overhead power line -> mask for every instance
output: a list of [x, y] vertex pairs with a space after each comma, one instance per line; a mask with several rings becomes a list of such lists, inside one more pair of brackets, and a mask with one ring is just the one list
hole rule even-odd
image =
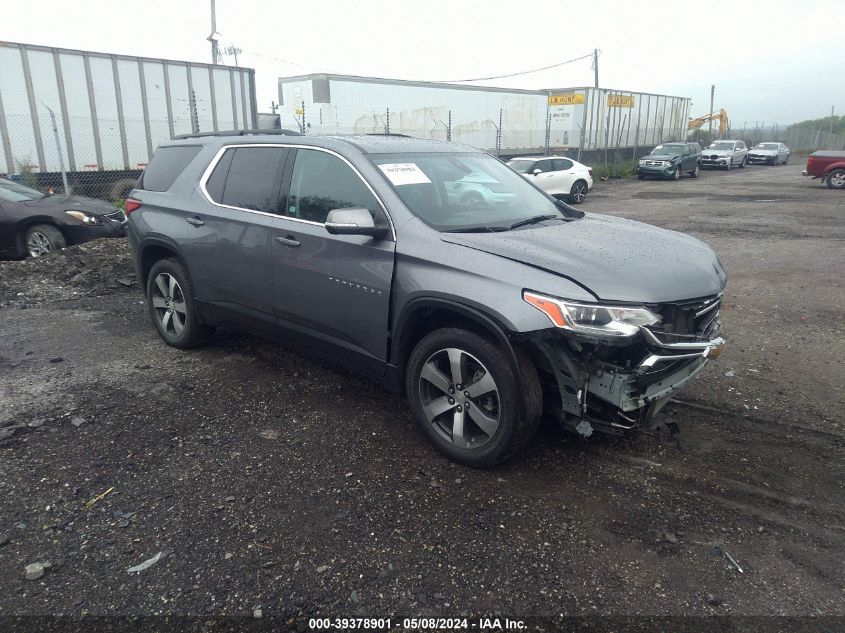
[[539, 68], [511, 73], [491, 76], [466, 79], [446, 80], [438, 80], [439, 83], [460, 83], [489, 80], [513, 77], [535, 73], [563, 66], [574, 62], [593, 57], [594, 53], [592, 52], [585, 55], [547, 66]]

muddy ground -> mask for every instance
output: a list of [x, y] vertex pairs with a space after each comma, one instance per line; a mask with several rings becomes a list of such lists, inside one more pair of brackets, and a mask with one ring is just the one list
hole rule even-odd
[[[800, 165], [703, 173], [697, 181], [601, 183], [582, 206], [692, 233], [716, 248], [730, 275], [723, 318], [730, 346], [666, 411], [681, 430], [676, 439], [661, 431], [620, 440], [582, 440], [545, 426], [528, 456], [491, 471], [466, 470], [443, 459], [421, 438], [402, 400], [341, 369], [242, 334], [221, 330], [205, 349], [187, 352], [165, 347], [149, 323], [123, 242], [94, 243], [48, 260], [0, 263], [0, 456], [0, 614], [253, 615], [258, 608], [264, 617], [422, 615], [845, 615], [843, 441], [845, 196], [800, 176]], [[25, 566], [39, 561], [53, 564], [38, 580], [25, 579]], [[159, 560], [140, 573], [126, 570], [161, 553]], [[713, 548], [721, 545], [743, 569], [743, 574]]]

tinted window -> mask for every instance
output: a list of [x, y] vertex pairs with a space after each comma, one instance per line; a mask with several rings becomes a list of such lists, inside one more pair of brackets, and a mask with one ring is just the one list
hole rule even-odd
[[296, 154], [287, 206], [287, 216], [315, 222], [324, 223], [330, 210], [341, 208], [366, 208], [377, 218], [380, 214], [378, 202], [359, 176], [344, 162], [336, 156], [322, 151], [299, 149]]
[[199, 152], [202, 147], [198, 146], [179, 145], [181, 146], [159, 147], [155, 152], [152, 159], [142, 174], [137, 188], [149, 191], [167, 191], [192, 160]]
[[553, 159], [553, 167], [554, 171], [563, 171], [571, 169], [573, 166], [573, 161], [566, 159]]
[[539, 169], [545, 172], [549, 172], [554, 170], [553, 167], [552, 161], [547, 159], [548, 160], [542, 160], [537, 162], [533, 169]]
[[[277, 213], [281, 180], [286, 158], [289, 150], [277, 147], [251, 147], [230, 149], [224, 155], [209, 179], [207, 189], [212, 199], [226, 205], [269, 213]], [[224, 178], [223, 171], [227, 171], [221, 193], [220, 184]]]

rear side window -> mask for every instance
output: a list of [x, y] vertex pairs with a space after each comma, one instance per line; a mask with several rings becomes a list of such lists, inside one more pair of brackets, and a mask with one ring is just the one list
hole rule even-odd
[[167, 191], [179, 176], [200, 151], [200, 146], [179, 145], [181, 146], [173, 146], [159, 147], [155, 152], [152, 159], [142, 174], [137, 187], [143, 190], [162, 192]]
[[218, 162], [206, 183], [206, 190], [213, 201], [224, 205], [268, 213], [278, 213], [279, 193], [283, 171], [289, 150], [277, 147], [229, 148]]
[[572, 161], [567, 159], [554, 159], [553, 161], [554, 171], [563, 171], [571, 169], [573, 165]]

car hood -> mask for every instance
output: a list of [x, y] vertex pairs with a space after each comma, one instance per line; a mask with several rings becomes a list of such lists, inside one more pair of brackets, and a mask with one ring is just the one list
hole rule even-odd
[[670, 161], [679, 158], [680, 154], [650, 154], [643, 157], [643, 160], [657, 160]]
[[778, 150], [762, 149], [750, 149], [749, 153], [757, 155], [770, 156], [774, 156], [778, 154]]
[[[586, 214], [582, 219], [564, 223], [558, 222], [535, 226], [529, 229], [492, 233], [442, 234], [441, 239], [445, 242], [485, 252], [563, 276], [587, 289], [600, 300], [641, 303], [655, 303], [698, 298], [718, 294], [724, 289], [726, 274], [717, 256], [707, 245], [691, 236], [624, 219], [594, 214]], [[530, 281], [526, 281], [526, 288], [532, 287]], [[544, 288], [532, 288], [542, 293]]]
[[87, 211], [95, 215], [101, 215], [116, 212], [118, 209], [110, 203], [100, 200], [83, 196], [67, 195], [50, 195], [43, 198], [23, 203], [26, 207], [41, 208], [61, 208], [65, 210], [82, 210]]
[[706, 149], [708, 150], [703, 150], [703, 154], [709, 155], [713, 155], [726, 156], [732, 154], [734, 150], [724, 150]]

